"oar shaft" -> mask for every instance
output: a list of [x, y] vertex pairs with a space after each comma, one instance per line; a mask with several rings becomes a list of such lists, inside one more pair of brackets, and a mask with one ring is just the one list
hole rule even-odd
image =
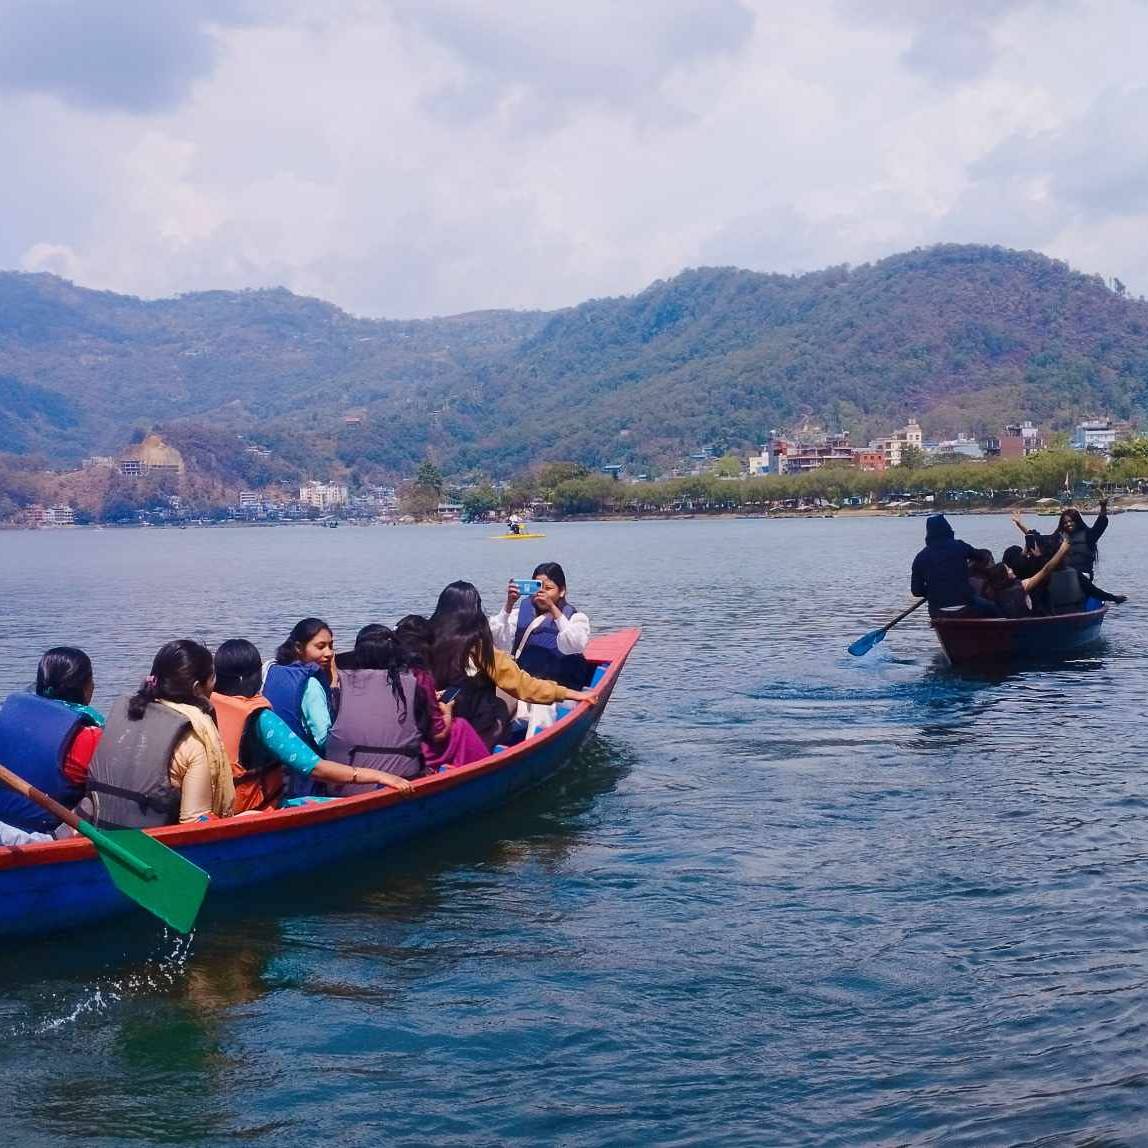
[[145, 879], [152, 879], [156, 876], [153, 867], [141, 861], [111, 838], [102, 833], [51, 797], [32, 785], [23, 778], [0, 765], [0, 781], [21, 794], [26, 798], [55, 816], [74, 830], [92, 841], [97, 848], [116, 857], [119, 861]]
[[13, 773], [4, 766], [0, 764], [0, 781], [21, 794], [26, 798], [52, 814], [75, 830], [81, 832], [81, 820], [75, 813], [32, 785], [23, 778]]
[[881, 629], [886, 632], [902, 621], [918, 608], [926, 602], [927, 598], [921, 598]]

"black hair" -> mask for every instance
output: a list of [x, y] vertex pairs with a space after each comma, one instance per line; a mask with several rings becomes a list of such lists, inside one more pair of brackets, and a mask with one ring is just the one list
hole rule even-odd
[[565, 574], [561, 565], [554, 562], [543, 562], [538, 565], [533, 572], [532, 577], [536, 579], [541, 576], [549, 579], [558, 586], [564, 595], [567, 587]]
[[1007, 566], [1015, 572], [1019, 572], [1022, 568], [1026, 568], [1029, 560], [1027, 559], [1024, 548], [1018, 545], [1014, 545], [1007, 548], [1002, 555], [1002, 563]]
[[371, 624], [362, 628], [357, 636], [354, 649], [354, 664], [357, 669], [386, 671], [393, 696], [400, 709], [400, 720], [405, 720], [407, 712], [407, 702], [400, 675], [410, 668], [405, 653], [394, 632], [390, 628], [380, 624]]
[[196, 694], [195, 687], [210, 680], [214, 670], [212, 655], [202, 644], [189, 639], [167, 642], [155, 655], [149, 676], [129, 699], [128, 716], [130, 720], [141, 720], [149, 703], [163, 700], [192, 705], [208, 713], [212, 711], [206, 699]]
[[[994, 564], [994, 559], [991, 551], [986, 549], [979, 549], [974, 551], [973, 555], [969, 558], [969, 565], [975, 569], [981, 571]], [[1015, 547], [1012, 549], [1019, 549], [1019, 547]]]
[[439, 688], [465, 681], [468, 666], [472, 661], [480, 673], [489, 675], [494, 663], [494, 646], [488, 620], [482, 608], [481, 598], [476, 588], [469, 582], [458, 581], [450, 584], [442, 591], [432, 619], [431, 671]]
[[430, 619], [432, 625], [437, 627], [440, 619], [449, 615], [471, 612], [484, 613], [480, 593], [472, 583], [459, 580], [448, 584], [439, 595], [435, 610]]
[[1079, 510], [1073, 507], [1069, 507], [1062, 510], [1061, 514], [1058, 521], [1058, 530], [1065, 530], [1066, 528], [1063, 524], [1066, 517], [1068, 517], [1072, 525], [1066, 529], [1072, 530], [1085, 529], [1085, 524]]
[[231, 639], [223, 642], [215, 652], [214, 665], [216, 679], [215, 692], [225, 695], [252, 698], [259, 693], [262, 683], [262, 660], [258, 649], [247, 639]]
[[395, 634], [407, 657], [409, 664], [425, 669], [429, 668], [431, 648], [433, 641], [433, 628], [429, 619], [423, 616], [411, 614], [402, 618], [395, 627]]
[[1003, 589], [1012, 583], [1016, 579], [1013, 571], [1004, 563], [996, 563], [986, 571], [986, 580], [989, 587], [995, 591]]
[[301, 660], [302, 650], [313, 638], [324, 630], [334, 633], [324, 620], [314, 617], [309, 617], [301, 620], [293, 627], [286, 641], [277, 648], [275, 658], [277, 664], [288, 665]]
[[42, 657], [37, 668], [35, 691], [39, 696], [83, 705], [86, 701], [85, 694], [88, 686], [93, 680], [93, 670], [90, 658], [84, 651], [75, 647], [62, 646], [50, 648]]

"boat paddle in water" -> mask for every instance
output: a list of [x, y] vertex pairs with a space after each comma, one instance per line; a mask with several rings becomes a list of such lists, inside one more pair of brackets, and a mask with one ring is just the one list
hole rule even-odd
[[180, 933], [191, 932], [211, 879], [206, 872], [157, 840], [136, 829], [99, 830], [0, 764], [0, 781], [64, 822], [94, 845], [106, 871], [117, 889]]
[[925, 603], [926, 599], [921, 598], [886, 625], [882, 627], [869, 632], [852, 643], [848, 648], [848, 652], [854, 656], [863, 656], [876, 645], [883, 641], [889, 631]]

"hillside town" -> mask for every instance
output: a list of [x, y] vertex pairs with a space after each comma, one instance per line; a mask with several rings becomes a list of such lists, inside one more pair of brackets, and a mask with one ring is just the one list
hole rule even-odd
[[[1034, 484], [985, 483], [993, 464], [1016, 463], [1059, 452], [1087, 463], [1091, 481], [1121, 453], [1139, 459], [1135, 425], [1103, 417], [1079, 420], [1070, 433], [1049, 433], [1028, 420], [1003, 425], [995, 436], [930, 438], [915, 418], [882, 437], [855, 446], [848, 431], [828, 431], [807, 418], [789, 432], [773, 431], [757, 453], [742, 455], [712, 447], [700, 449], [659, 480], [615, 464], [593, 469], [575, 464], [549, 464], [553, 480], [488, 481], [471, 477], [448, 484], [429, 462], [409, 482], [355, 484], [347, 475], [307, 477], [293, 485], [282, 482], [247, 488], [196, 482], [195, 468], [160, 433], [148, 433], [116, 455], [85, 457], [79, 472], [63, 472], [60, 486], [102, 490], [97, 503], [31, 501], [12, 509], [7, 524], [28, 527], [64, 527], [89, 524], [156, 525], [199, 523], [399, 522], [475, 520], [519, 509], [537, 517], [603, 512], [610, 506], [637, 513], [684, 512], [761, 507], [771, 510], [899, 509], [943, 495], [951, 502], [993, 502], [1002, 489], [1018, 500], [1040, 496]], [[692, 479], [725, 483], [725, 492], [715, 497], [676, 496], [671, 493]], [[733, 493], [727, 484], [763, 480], [775, 499]], [[1138, 474], [1126, 474], [1126, 493], [1140, 495], [1148, 470], [1148, 458]], [[960, 466], [963, 481], [929, 482]], [[250, 443], [245, 452], [264, 458], [271, 456], [266, 448]], [[1072, 495], [1067, 473], [1055, 494]], [[807, 488], [790, 490], [781, 484], [803, 479]]]

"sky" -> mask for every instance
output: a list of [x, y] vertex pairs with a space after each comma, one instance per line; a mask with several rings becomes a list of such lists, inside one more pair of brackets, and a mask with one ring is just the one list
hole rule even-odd
[[284, 286], [368, 316], [417, 317], [494, 307], [555, 308], [593, 297], [633, 293], [686, 267], [717, 264], [788, 273], [868, 260], [936, 242], [979, 242], [1039, 250], [1148, 294], [1147, 0], [558, 0], [0, 0], [0, 154], [5, 158], [0, 223], [0, 268], [55, 272], [88, 287], [159, 297], [197, 290]]

